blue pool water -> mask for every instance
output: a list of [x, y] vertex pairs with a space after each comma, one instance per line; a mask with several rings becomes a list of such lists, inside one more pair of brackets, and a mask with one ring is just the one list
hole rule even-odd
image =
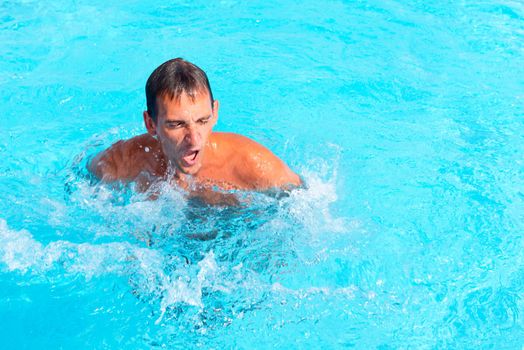
[[[524, 345], [524, 156], [524, 3], [510, 0], [409, 1], [242, 2], [233, 0], [161, 2], [125, 1], [115, 4], [99, 1], [25, 1], [0, 2], [0, 345], [1, 349], [292, 348], [422, 349], [463, 348], [521, 349]], [[305, 179], [309, 186], [279, 200], [256, 193], [241, 194], [251, 204], [238, 208], [204, 207], [186, 201], [177, 190], [166, 186], [156, 202], [129, 189], [117, 190], [89, 183], [84, 166], [89, 157], [119, 139], [144, 132], [140, 113], [145, 107], [144, 84], [151, 71], [162, 62], [179, 55], [206, 69], [221, 110], [217, 129], [245, 134], [269, 147]]]

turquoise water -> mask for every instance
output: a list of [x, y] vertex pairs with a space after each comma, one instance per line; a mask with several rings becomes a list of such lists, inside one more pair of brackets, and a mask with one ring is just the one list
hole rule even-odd
[[[518, 1], [410, 1], [248, 2], [231, 1], [167, 3], [79, 1], [4, 1], [0, 3], [0, 335], [2, 349], [282, 348], [433, 349], [477, 348], [520, 349], [524, 346], [524, 238], [524, 5]], [[158, 201], [151, 201], [129, 189], [117, 190], [89, 183], [83, 166], [88, 158], [114, 141], [143, 132], [141, 113], [145, 107], [144, 84], [151, 71], [166, 59], [181, 56], [206, 69], [221, 109], [217, 130], [240, 132], [268, 146], [306, 180], [308, 187], [280, 200], [247, 192], [248, 205], [238, 208], [204, 207], [185, 201], [180, 191], [165, 187]]]

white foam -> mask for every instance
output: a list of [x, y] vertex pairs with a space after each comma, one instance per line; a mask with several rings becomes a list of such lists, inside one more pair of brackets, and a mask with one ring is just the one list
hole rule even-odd
[[25, 230], [18, 231], [18, 232], [9, 230], [6, 221], [0, 218], [0, 241], [2, 242], [0, 245], [0, 262], [4, 263], [10, 271], [18, 270], [19, 271], [26, 272], [29, 268], [33, 266], [36, 261], [41, 261], [44, 249], [42, 245], [34, 240], [29, 232]]
[[90, 215], [97, 216], [101, 219], [91, 221], [90, 227], [85, 228], [94, 233], [96, 237], [103, 236], [118, 236], [150, 231], [153, 226], [172, 225], [180, 224], [181, 220], [176, 220], [183, 216], [183, 210], [188, 205], [182, 193], [166, 183], [159, 184], [155, 189], [157, 198], [153, 201], [150, 197], [152, 193], [125, 193], [111, 189], [109, 185], [101, 184], [93, 186], [86, 182], [78, 184], [75, 192], [71, 195], [70, 199], [77, 206], [72, 206], [71, 210], [78, 211], [78, 207]]
[[283, 200], [281, 213], [289, 219], [289, 215], [293, 220], [297, 221], [307, 228], [308, 232], [314, 235], [328, 231], [336, 233], [341, 233], [348, 232], [348, 227], [356, 225], [354, 222], [350, 224], [348, 218], [341, 218], [333, 217], [330, 210], [330, 206], [337, 201], [338, 197], [336, 187], [336, 173], [331, 174], [329, 179], [323, 179], [320, 173], [307, 170], [302, 172], [302, 176], [307, 187], [294, 190], [290, 193], [290, 197]]
[[208, 288], [213, 291], [229, 292], [232, 285], [223, 278], [223, 270], [218, 267], [213, 251], [207, 253], [198, 264], [188, 266], [182, 263], [170, 263], [176, 265], [174, 271], [166, 275], [164, 256], [158, 251], [152, 249], [135, 246], [127, 242], [116, 242], [99, 244], [83, 243], [77, 243], [61, 240], [44, 245], [33, 238], [32, 234], [26, 230], [15, 231], [9, 228], [5, 220], [0, 219], [0, 270], [6, 269], [11, 272], [38, 274], [48, 277], [54, 274], [61, 278], [67, 278], [67, 275], [80, 275], [88, 279], [106, 275], [123, 275], [129, 277], [129, 281], [136, 292], [143, 297], [160, 301], [160, 316], [156, 323], [160, 322], [169, 308], [180, 303], [203, 308], [202, 295], [203, 289]]
[[[179, 303], [195, 306], [202, 310], [204, 307], [202, 300], [203, 289], [208, 288], [212, 291], [220, 291], [228, 293], [233, 289], [233, 284], [224, 280], [224, 273], [228, 272], [219, 268], [215, 259], [214, 251], [210, 251], [204, 257], [196, 266], [197, 273], [194, 268], [184, 270], [179, 268], [164, 282], [163, 295], [160, 308], [161, 314], [155, 323], [159, 324], [162, 320], [168, 308]], [[190, 277], [196, 275], [196, 278]]]
[[150, 259], [159, 254], [156, 251], [135, 246], [127, 242], [117, 242], [100, 244], [76, 243], [60, 240], [52, 242], [45, 246], [34, 239], [31, 233], [26, 230], [16, 231], [9, 229], [5, 220], [0, 219], [0, 239], [2, 243], [0, 247], [0, 263], [6, 266], [8, 271], [18, 271], [22, 273], [30, 272], [37, 273], [44, 273], [51, 270], [62, 269], [64, 273], [75, 274], [79, 273], [88, 278], [99, 275], [110, 273], [123, 274], [127, 266], [138, 259]]

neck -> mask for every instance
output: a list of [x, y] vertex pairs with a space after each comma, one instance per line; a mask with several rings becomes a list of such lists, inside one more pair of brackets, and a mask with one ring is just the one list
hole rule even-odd
[[165, 173], [165, 179], [169, 182], [176, 185], [185, 190], [193, 190], [196, 184], [194, 175], [186, 174], [179, 170], [173, 162], [169, 161], [166, 168]]

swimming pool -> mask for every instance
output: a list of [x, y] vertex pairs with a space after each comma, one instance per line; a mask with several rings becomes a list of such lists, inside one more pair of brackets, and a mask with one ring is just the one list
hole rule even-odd
[[[524, 4], [516, 1], [355, 1], [252, 3], [225, 0], [216, 2], [180, 1], [173, 5], [126, 1], [111, 5], [101, 1], [1, 2], [0, 7], [0, 115], [0, 333], [2, 348], [290, 348], [498, 348], [519, 349], [523, 347], [524, 225]], [[194, 62], [208, 72], [215, 97], [222, 103], [217, 130], [240, 132], [268, 146], [306, 180], [308, 187], [280, 200], [258, 194], [246, 194], [251, 205], [239, 208], [205, 207], [187, 203], [176, 189], [165, 188], [156, 202], [125, 189], [119, 191], [90, 184], [83, 169], [87, 158], [117, 140], [143, 132], [141, 113], [145, 106], [144, 84], [151, 71], [162, 62], [177, 55]]]

